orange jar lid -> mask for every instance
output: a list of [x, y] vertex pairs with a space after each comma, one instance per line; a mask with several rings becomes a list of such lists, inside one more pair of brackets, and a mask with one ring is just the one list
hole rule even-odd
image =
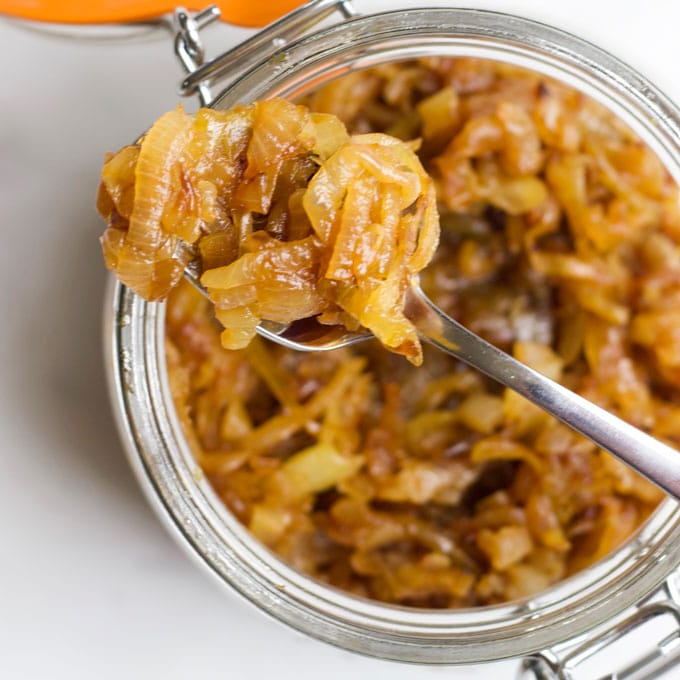
[[123, 23], [147, 20], [173, 11], [179, 4], [193, 10], [201, 10], [214, 3], [219, 7], [222, 21], [241, 26], [259, 27], [270, 23], [303, 3], [303, 0], [216, 0], [190, 0], [186, 3], [175, 0], [0, 0], [0, 13], [6, 14], [25, 19], [54, 23], [87, 24], [112, 23]]

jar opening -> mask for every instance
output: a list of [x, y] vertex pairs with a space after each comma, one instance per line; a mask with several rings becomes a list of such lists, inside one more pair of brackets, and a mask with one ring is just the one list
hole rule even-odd
[[[403, 660], [442, 663], [483, 661], [528, 653], [569, 638], [613, 616], [657, 586], [679, 560], [680, 517], [674, 502], [665, 502], [632, 540], [596, 565], [528, 600], [479, 609], [447, 611], [415, 610], [379, 604], [350, 596], [313, 581], [283, 564], [259, 543], [231, 515], [198, 470], [174, 409], [163, 359], [164, 307], [141, 302], [119, 287], [114, 295], [112, 359], [115, 367], [113, 390], [135, 465], [173, 525], [211, 571], [270, 614], [317, 637], [359, 652]], [[434, 55], [487, 57], [537, 71], [576, 87], [605, 105], [646, 141], [675, 178], [680, 178], [678, 160], [679, 113], [666, 99], [629, 68], [595, 47], [548, 27], [514, 17], [470, 10], [420, 10], [389, 13], [360, 18], [310, 36], [266, 58], [220, 96], [214, 105], [225, 109], [238, 102], [274, 96], [298, 97], [337, 76], [379, 64]]]

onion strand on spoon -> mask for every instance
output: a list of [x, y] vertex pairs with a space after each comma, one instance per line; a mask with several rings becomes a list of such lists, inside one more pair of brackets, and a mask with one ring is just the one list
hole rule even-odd
[[214, 302], [217, 317], [224, 325], [223, 344], [230, 349], [246, 346], [263, 320], [286, 324], [315, 315], [321, 324], [369, 329], [388, 349], [405, 356], [415, 365], [422, 363], [422, 350], [416, 329], [403, 312], [409, 281], [428, 264], [437, 247], [439, 230], [434, 184], [415, 155], [414, 145], [381, 133], [349, 136], [339, 118], [276, 98], [224, 112], [202, 109], [193, 117], [178, 109], [163, 115], [136, 145], [124, 148], [105, 162], [98, 208], [108, 224], [102, 243], [106, 263], [122, 281], [147, 300], [163, 299], [183, 275], [189, 251], [180, 245], [195, 245], [202, 269], [201, 282]]

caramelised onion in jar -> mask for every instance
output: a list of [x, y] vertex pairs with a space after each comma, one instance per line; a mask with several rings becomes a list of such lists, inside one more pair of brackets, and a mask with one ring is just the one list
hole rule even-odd
[[[238, 353], [222, 350], [210, 307], [189, 285], [171, 295], [167, 312], [170, 385], [200, 466], [224, 503], [258, 538], [292, 566], [313, 577], [353, 593], [391, 603], [424, 607], [461, 607], [487, 605], [532, 595], [602, 558], [631, 535], [663, 498], [660, 491], [606, 453], [522, 398], [437, 350], [428, 351], [423, 367], [415, 368], [377, 346], [340, 350], [324, 356], [299, 354], [258, 340]], [[442, 232], [435, 260], [420, 277], [429, 295], [447, 313], [520, 360], [659, 437], [680, 446], [680, 354], [670, 332], [680, 299], [680, 216], [677, 186], [653, 152], [610, 112], [576, 90], [534, 72], [488, 60], [437, 57], [385, 65], [341, 77], [304, 98], [313, 111], [336, 114], [355, 133], [383, 132], [420, 143], [420, 158], [436, 182]], [[261, 223], [261, 230], [286, 241], [290, 206]]]

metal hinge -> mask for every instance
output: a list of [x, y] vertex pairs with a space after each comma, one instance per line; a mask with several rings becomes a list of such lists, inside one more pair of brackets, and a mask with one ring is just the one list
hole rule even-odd
[[[535, 654], [523, 660], [518, 680], [595, 680], [648, 680], [661, 677], [680, 663], [680, 592], [678, 586], [678, 573], [670, 577], [660, 589], [638, 606], [624, 618], [607, 627], [590, 632], [574, 644], [567, 643]], [[664, 633], [656, 633], [660, 639], [649, 649], [634, 653], [633, 635], [644, 626], [663, 623], [667, 626]], [[627, 645], [625, 656], [634, 660], [621, 667], [611, 669], [616, 643], [625, 641]], [[597, 665], [598, 657], [608, 652], [608, 668], [604, 673], [598, 672], [596, 676], [585, 668], [588, 663]]]
[[[194, 72], [204, 64], [205, 58], [204, 46], [200, 35], [200, 31], [215, 21], [220, 18], [220, 9], [215, 5], [211, 5], [206, 9], [194, 14], [190, 13], [183, 7], [176, 8], [174, 14], [174, 24], [176, 28], [174, 43], [175, 53], [186, 72], [190, 74]], [[197, 88], [197, 94], [201, 105], [207, 105], [212, 99], [208, 86], [198, 83]]]
[[214, 87], [219, 85], [221, 91], [248, 70], [278, 49], [306, 33], [320, 22], [336, 13], [344, 20], [354, 17], [357, 13], [350, 0], [312, 0], [274, 22], [240, 44], [209, 61], [205, 61], [204, 49], [200, 35], [201, 30], [220, 17], [219, 8], [212, 6], [193, 14], [182, 8], [177, 8], [174, 15], [175, 35], [175, 52], [187, 74], [180, 85], [179, 92], [181, 96], [197, 96], [202, 106], [208, 106], [215, 98]]

